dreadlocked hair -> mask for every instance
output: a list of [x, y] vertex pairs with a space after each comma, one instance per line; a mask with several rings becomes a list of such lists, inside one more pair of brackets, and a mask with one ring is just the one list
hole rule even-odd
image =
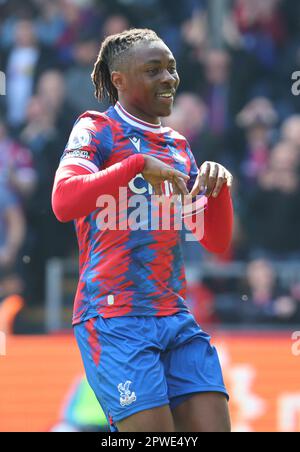
[[153, 30], [147, 29], [134, 29], [127, 30], [121, 33], [109, 36], [103, 41], [91, 76], [95, 89], [95, 96], [99, 101], [104, 99], [107, 95], [110, 102], [114, 105], [118, 100], [118, 93], [116, 88], [111, 81], [111, 72], [115, 69], [119, 59], [122, 55], [125, 52], [131, 48], [137, 43], [143, 41], [160, 41], [159, 37]]

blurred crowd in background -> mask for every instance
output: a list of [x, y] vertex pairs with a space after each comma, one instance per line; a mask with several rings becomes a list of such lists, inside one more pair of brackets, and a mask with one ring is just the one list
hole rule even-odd
[[77, 246], [72, 224], [59, 224], [52, 213], [50, 199], [55, 171], [73, 125], [78, 115], [87, 110], [106, 110], [108, 103], [99, 104], [94, 97], [90, 75], [103, 37], [131, 27], [152, 27], [165, 41], [176, 57], [181, 82], [173, 114], [163, 121], [187, 137], [199, 165], [206, 160], [216, 161], [227, 167], [234, 175], [235, 232], [231, 249], [223, 256], [211, 256], [194, 243], [184, 244], [187, 264], [200, 267], [205, 262], [229, 262], [242, 261], [247, 263], [245, 274], [240, 281], [198, 281], [190, 290], [191, 302], [201, 321], [283, 324], [300, 321], [300, 284], [282, 287], [274, 262], [300, 263], [300, 191], [299, 180], [300, 144], [300, 98], [291, 94], [292, 73], [300, 68], [300, 3], [293, 0], [223, 0], [229, 5], [222, 24], [222, 46], [215, 47], [210, 32], [209, 0], [117, 0], [0, 0], [0, 70], [6, 74], [6, 95], [0, 96], [0, 302], [13, 295], [22, 295], [28, 307], [43, 306], [45, 301], [45, 270], [47, 261], [53, 257], [76, 258]]

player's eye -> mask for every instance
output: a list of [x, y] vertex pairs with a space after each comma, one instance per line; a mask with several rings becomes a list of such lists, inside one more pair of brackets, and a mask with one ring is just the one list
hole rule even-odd
[[159, 72], [159, 68], [151, 68], [147, 70], [147, 74], [148, 73], [151, 75], [157, 75]]
[[174, 66], [171, 67], [167, 70], [172, 74], [176, 73], [177, 71], [176, 67]]

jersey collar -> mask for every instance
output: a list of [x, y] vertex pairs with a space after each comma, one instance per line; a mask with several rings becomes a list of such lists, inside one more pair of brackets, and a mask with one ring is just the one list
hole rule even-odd
[[114, 107], [119, 116], [126, 122], [132, 126], [135, 127], [142, 129], [142, 130], [154, 133], [162, 133], [162, 128], [161, 123], [156, 125], [143, 121], [140, 119], [132, 115], [128, 112], [125, 109], [120, 103], [121, 102], [117, 102]]

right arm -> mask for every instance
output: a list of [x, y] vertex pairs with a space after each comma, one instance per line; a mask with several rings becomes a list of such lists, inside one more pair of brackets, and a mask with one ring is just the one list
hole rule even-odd
[[190, 177], [151, 156], [140, 154], [136, 154], [127, 158], [121, 162], [117, 163], [106, 169], [90, 174], [88, 170], [82, 167], [74, 165], [61, 166], [57, 171], [54, 184], [52, 196], [52, 204], [53, 210], [58, 220], [62, 222], [66, 222], [91, 214], [96, 208], [97, 200], [100, 195], [108, 194], [118, 198], [120, 187], [126, 187], [132, 178], [141, 173], [148, 182], [153, 185], [155, 192], [160, 194], [160, 185], [164, 180], [168, 180], [174, 183], [177, 192], [184, 195], [188, 193], [185, 183]]
[[88, 215], [95, 210], [98, 197], [104, 194], [109, 194], [117, 198], [120, 187], [127, 186], [131, 179], [143, 170], [145, 162], [142, 154], [137, 154], [130, 157], [119, 163], [117, 163], [106, 169], [90, 174], [89, 171], [79, 166], [73, 165], [59, 167], [56, 173], [52, 195], [52, 204], [53, 210], [58, 220], [62, 222], [67, 222]]

